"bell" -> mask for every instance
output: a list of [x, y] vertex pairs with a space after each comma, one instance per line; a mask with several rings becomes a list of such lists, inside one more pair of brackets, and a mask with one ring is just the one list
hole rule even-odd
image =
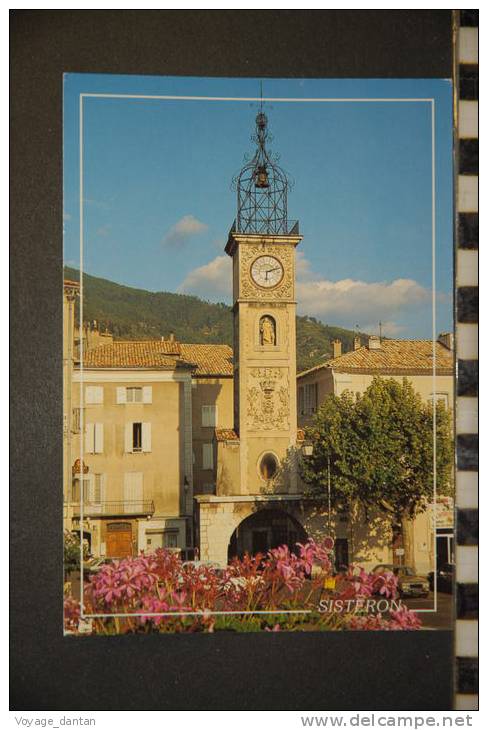
[[259, 166], [255, 174], [255, 178], [256, 182], [255, 181], [256, 188], [268, 188], [269, 186], [268, 174], [265, 166]]

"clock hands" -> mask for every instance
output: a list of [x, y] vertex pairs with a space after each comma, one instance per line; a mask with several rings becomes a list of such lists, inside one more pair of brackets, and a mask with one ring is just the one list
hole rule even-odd
[[281, 269], [281, 267], [273, 267], [275, 268], [265, 270], [265, 280], [268, 281], [268, 274], [273, 272], [274, 271], [280, 271]]
[[[265, 261], [263, 256], [260, 260], [258, 257], [254, 263], [252, 269], [252, 275], [255, 279], [256, 283], [260, 278], [262, 285], [267, 287], [275, 285], [279, 278], [275, 276], [272, 277], [269, 275], [275, 272], [283, 273], [283, 266], [277, 261]], [[275, 266], [272, 264], [278, 264]]]

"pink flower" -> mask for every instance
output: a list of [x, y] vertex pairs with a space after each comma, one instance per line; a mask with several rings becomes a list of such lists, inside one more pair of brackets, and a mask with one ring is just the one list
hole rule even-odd
[[64, 627], [66, 631], [74, 632], [78, 631], [78, 627], [80, 615], [80, 602], [70, 595], [64, 599]]
[[402, 608], [397, 611], [392, 611], [390, 614], [392, 621], [397, 623], [400, 628], [404, 630], [418, 630], [421, 626], [421, 621], [416, 613], [403, 606]]

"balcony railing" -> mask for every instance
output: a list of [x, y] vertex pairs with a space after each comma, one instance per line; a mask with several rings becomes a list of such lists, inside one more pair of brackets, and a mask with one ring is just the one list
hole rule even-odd
[[[131, 501], [113, 501], [91, 502], [85, 502], [83, 506], [83, 513], [84, 517], [111, 516], [145, 515], [146, 516], [153, 515], [155, 510], [154, 502], [151, 500], [135, 500]], [[79, 504], [73, 504], [73, 515], [79, 517], [81, 509]]]
[[247, 220], [245, 216], [241, 216], [240, 220], [235, 220], [230, 230], [230, 233], [261, 235], [280, 235], [284, 236], [293, 235], [299, 235], [299, 220], [285, 220], [283, 219], [269, 220], [262, 219], [256, 220], [251, 216]]

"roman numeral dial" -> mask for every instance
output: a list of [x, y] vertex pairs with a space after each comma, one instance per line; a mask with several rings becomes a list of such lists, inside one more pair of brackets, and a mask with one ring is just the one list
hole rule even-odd
[[264, 288], [272, 288], [276, 286], [281, 282], [284, 273], [283, 266], [277, 258], [271, 256], [265, 255], [255, 259], [251, 265], [251, 276], [254, 283], [258, 286]]

